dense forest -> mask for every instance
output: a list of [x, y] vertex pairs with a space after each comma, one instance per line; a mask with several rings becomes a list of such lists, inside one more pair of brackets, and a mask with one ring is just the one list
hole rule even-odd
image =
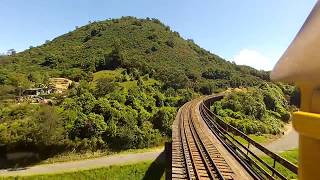
[[[55, 151], [140, 148], [153, 146], [161, 143], [171, 136], [171, 124], [175, 117], [177, 108], [194, 97], [203, 94], [210, 94], [224, 90], [230, 87], [246, 87], [261, 86], [257, 88], [248, 88], [248, 93], [238, 93], [225, 97], [222, 102], [215, 104], [213, 109], [221, 116], [230, 117], [229, 121], [237, 126], [245, 119], [250, 119], [250, 128], [246, 127], [240, 128], [246, 132], [278, 133], [281, 124], [277, 120], [288, 121], [288, 104], [285, 95], [291, 95], [294, 91], [286, 92], [287, 88], [269, 82], [269, 72], [259, 71], [247, 66], [239, 66], [205, 50], [194, 43], [191, 39], [185, 40], [177, 33], [156, 19], [139, 19], [132, 17], [123, 18], [94, 22], [58, 37], [38, 47], [32, 47], [22, 52], [0, 57], [0, 146], [5, 148], [7, 152], [19, 150], [29, 150], [48, 153]], [[15, 100], [22, 90], [33, 87], [46, 87], [50, 77], [61, 77], [70, 79], [74, 82], [64, 94], [52, 94], [49, 98], [53, 100], [50, 104], [17, 103]], [[241, 109], [244, 102], [251, 103], [254, 110]], [[267, 128], [260, 130], [260, 123], [269, 124]]]

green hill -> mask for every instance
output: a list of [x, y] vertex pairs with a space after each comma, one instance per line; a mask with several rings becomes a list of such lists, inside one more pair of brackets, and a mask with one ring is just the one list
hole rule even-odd
[[92, 73], [102, 70], [108, 70], [120, 67], [127, 69], [129, 72], [136, 68], [141, 74], [146, 74], [155, 79], [162, 81], [166, 87], [179, 88], [191, 87], [198, 91], [205, 93], [211, 93], [213, 89], [229, 87], [248, 86], [256, 85], [262, 80], [268, 80], [269, 76], [267, 72], [259, 71], [246, 66], [238, 66], [219, 57], [201, 48], [191, 40], [186, 40], [181, 37], [178, 32], [173, 31], [156, 19], [138, 19], [131, 17], [122, 17], [124, 18], [91, 23], [54, 39], [41, 46], [32, 48], [12, 56], [2, 58], [0, 70], [0, 82], [10, 84], [17, 85], [14, 78], [9, 78], [17, 75], [24, 80], [24, 86], [28, 86], [28, 81], [43, 81], [42, 76], [56, 76], [69, 78], [76, 81], [83, 79], [90, 80], [92, 77]]
[[[20, 53], [9, 56], [0, 56], [0, 150], [4, 147], [5, 151], [30, 150], [40, 152], [40, 160], [60, 152], [104, 149], [102, 150], [113, 150], [148, 147], [160, 144], [171, 137], [171, 126], [176, 114], [177, 109], [184, 103], [201, 94], [208, 94], [231, 87], [245, 87], [265, 84], [269, 84], [269, 72], [259, 71], [247, 66], [239, 66], [201, 48], [191, 40], [186, 40], [156, 19], [139, 19], [131, 17], [121, 18], [91, 23], [54, 39], [38, 47], [33, 47]], [[17, 103], [15, 99], [25, 88], [47, 86], [50, 77], [59, 78], [68, 78], [76, 82], [71, 85], [65, 94], [49, 94], [51, 104]], [[242, 113], [241, 109], [233, 109], [235, 113]], [[248, 116], [243, 115], [241, 120], [245, 120]], [[235, 99], [234, 104], [240, 104]]]

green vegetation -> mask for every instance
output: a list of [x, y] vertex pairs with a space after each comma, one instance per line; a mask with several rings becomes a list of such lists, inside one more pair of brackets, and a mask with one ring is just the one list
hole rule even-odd
[[[280, 156], [297, 165], [298, 165], [298, 149], [295, 149], [291, 150], [285, 151], [279, 154]], [[297, 175], [296, 175], [282, 166], [283, 165], [277, 164], [276, 165], [276, 169], [282, 174], [289, 179], [297, 179]], [[273, 166], [273, 160], [271, 158], [264, 156], [265, 157], [260, 157], [271, 166]]]
[[[126, 70], [122, 69], [117, 69], [115, 70], [105, 70], [97, 72], [93, 74], [93, 80], [91, 84], [95, 88], [97, 84], [98, 86], [101, 81], [101, 80], [108, 79], [111, 81], [116, 79], [118, 82], [117, 86], [118, 85], [121, 87], [125, 88], [127, 90], [132, 88], [136, 88], [138, 85], [138, 83], [143, 83], [144, 85], [151, 86], [155, 85], [160, 84], [160, 82], [152, 78], [149, 78], [148, 74], [141, 77], [140, 76], [136, 77], [130, 77], [126, 72]], [[137, 77], [137, 81], [136, 79]]]
[[[165, 163], [157, 163], [157, 164], [150, 162], [143, 162], [141, 163], [118, 166], [112, 166], [104, 168], [95, 169], [89, 170], [85, 170], [74, 172], [69, 172], [60, 174], [44, 175], [18, 177], [14, 177], [2, 178], [8, 180], [14, 179], [17, 180], [33, 180], [44, 179], [48, 180], [52, 179], [66, 179], [64, 180], [73, 179], [106, 179], [110, 180], [127, 179], [135, 180], [146, 179], [158, 179], [155, 177], [161, 177], [161, 179], [165, 179], [165, 173], [160, 171], [165, 169]], [[149, 175], [152, 174], [152, 176]]]
[[[249, 134], [248, 136], [255, 141], [261, 144], [269, 142], [272, 137], [269, 137], [272, 135], [267, 134], [263, 134], [259, 135], [255, 134]], [[245, 145], [248, 144], [247, 140], [246, 140], [239, 136], [234, 136], [234, 138], [240, 142], [240, 143]]]
[[[158, 145], [171, 138], [171, 126], [178, 108], [184, 103], [201, 94], [209, 94], [231, 87], [264, 86], [269, 80], [269, 73], [229, 62], [201, 48], [191, 40], [186, 40], [156, 19], [138, 19], [131, 16], [98, 22], [94, 22], [58, 37], [40, 46], [31, 48], [20, 53], [0, 57], [0, 152], [30, 151], [38, 152], [40, 160], [62, 153], [103, 150], [117, 151], [127, 149], [145, 148]], [[277, 118], [287, 121], [288, 117], [284, 100], [280, 95], [273, 106], [274, 97], [272, 93], [268, 100], [271, 104], [261, 105], [262, 95], [248, 99], [246, 103], [252, 103], [253, 111], [248, 112], [237, 109], [238, 105], [233, 108], [221, 104], [221, 108], [234, 110], [220, 113], [219, 106], [215, 107], [219, 115], [227, 115], [240, 113], [240, 118], [233, 117], [232, 121], [240, 125], [243, 119], [253, 120], [244, 130], [250, 133], [278, 133], [282, 123]], [[50, 87], [48, 79], [52, 77], [59, 77], [68, 78], [75, 81], [64, 94], [56, 94], [45, 96], [51, 100], [49, 104], [33, 104], [26, 102], [16, 103], [25, 88]], [[279, 90], [270, 91], [277, 94]], [[241, 95], [243, 100], [248, 96]]]
[[156, 19], [139, 19], [132, 17], [122, 17], [124, 18], [91, 23], [54, 39], [39, 47], [33, 47], [23, 52], [9, 56], [1, 57], [0, 62], [0, 85], [2, 85], [0, 92], [4, 94], [14, 94], [15, 87], [31, 87], [46, 83], [47, 77], [65, 77], [73, 80], [77, 82], [81, 80], [91, 81], [93, 77], [93, 73], [103, 70], [112, 70], [120, 67], [126, 69], [128, 73], [148, 75], [149, 77], [163, 82], [166, 88], [192, 88], [196, 91], [208, 94], [220, 88], [257, 85], [263, 80], [269, 81], [269, 74], [246, 66], [238, 66], [223, 59], [199, 47], [191, 40], [185, 40], [180, 37], [179, 33], [171, 31], [169, 27], [166, 26]]
[[222, 100], [214, 103], [211, 108], [215, 113], [223, 118], [223, 120], [247, 134], [279, 134], [284, 123], [288, 122], [290, 118], [289, 107], [288, 101], [285, 93], [290, 92], [294, 92], [293, 87], [285, 87], [287, 88], [291, 88], [292, 90], [283, 91], [283, 84], [277, 84], [265, 83], [255, 87], [251, 87], [237, 91], [233, 91], [225, 96]]
[[121, 77], [121, 73], [125, 70], [123, 69], [118, 69], [114, 70], [105, 70], [99, 71], [93, 74], [93, 80], [94, 82], [98, 80], [99, 79], [105, 79], [103, 78], [114, 79], [119, 78]]
[[[164, 91], [161, 93], [158, 86], [146, 86], [143, 82], [125, 91], [116, 82], [103, 79], [100, 83], [105, 84], [113, 83], [111, 91], [105, 89], [109, 86], [98, 85], [93, 89], [89, 82], [82, 81], [76, 86], [70, 89], [67, 97], [58, 102], [53, 106], [34, 104], [14, 104], [5, 106], [1, 110], [2, 123], [0, 125], [0, 142], [6, 145], [7, 151], [22, 150], [30, 150], [45, 153], [44, 157], [51, 154], [61, 153], [59, 151], [73, 151], [105, 149], [125, 149], [151, 147], [151, 146], [158, 145], [167, 139], [171, 135], [171, 131], [170, 127], [175, 116], [176, 108], [192, 98], [192, 93], [182, 89], [177, 91]], [[179, 94], [191, 94], [182, 98]]]

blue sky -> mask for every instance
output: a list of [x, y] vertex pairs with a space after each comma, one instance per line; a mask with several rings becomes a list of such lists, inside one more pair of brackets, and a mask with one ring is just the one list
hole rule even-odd
[[74, 30], [76, 26], [81, 26], [87, 24], [91, 20], [102, 20], [110, 18], [115, 18], [123, 16], [150, 17], [158, 18], [174, 30], [179, 32], [183, 37], [192, 39], [202, 47], [225, 58], [238, 64], [246, 64], [261, 69], [270, 70], [288, 46], [303, 23], [316, 1], [317, 0], [270, 0], [266, 1], [250, 0], [218, 0], [158, 0], [156, 1], [146, 0], [46, 0], [0, 0], [0, 20], [1, 24], [0, 33], [0, 52], [4, 52], [12, 48], [21, 51], [31, 46], [35, 46], [43, 44], [46, 40], [50, 40], [69, 31]]

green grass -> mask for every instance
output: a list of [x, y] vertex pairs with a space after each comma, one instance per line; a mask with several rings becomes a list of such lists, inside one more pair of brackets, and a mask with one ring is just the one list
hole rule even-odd
[[[270, 139], [271, 138], [267, 135], [257, 135], [252, 134], [248, 135], [250, 138], [257, 142], [261, 144], [268, 142]], [[236, 138], [240, 143], [244, 144], [244, 145], [248, 143], [246, 140], [239, 136], [235, 136], [235, 140]]]
[[[94, 88], [95, 86], [95, 82], [100, 79], [105, 78], [116, 80], [115, 79], [121, 76], [121, 73], [125, 70], [121, 68], [118, 69], [114, 70], [105, 70], [97, 72], [93, 74], [93, 80], [91, 83]], [[124, 88], [128, 90], [129, 89], [136, 88], [137, 86], [137, 80], [130, 80], [123, 82], [119, 82], [119, 85]], [[143, 76], [142, 78], [145, 85], [153, 85], [157, 83], [159, 83], [160, 82], [152, 78], [148, 78], [146, 81]]]
[[284, 158], [291, 162], [295, 164], [298, 164], [298, 149], [292, 149], [294, 150], [289, 150], [281, 153], [280, 155]]
[[[137, 87], [137, 80], [132, 80], [134, 81], [128, 81], [119, 83], [119, 85], [127, 89], [129, 89]], [[157, 80], [150, 78], [148, 80], [144, 80], [145, 85], [152, 85], [158, 82]]]
[[119, 77], [124, 69], [118, 68], [120, 69], [112, 70], [105, 70], [97, 72], [93, 74], [93, 81], [95, 81], [99, 79], [105, 78], [112, 79], [116, 79], [114, 78]]
[[[249, 137], [255, 141], [261, 144], [264, 144], [269, 142], [273, 140], [274, 138], [275, 140], [275, 136], [267, 134], [259, 135], [258, 135], [251, 134], [247, 136]], [[239, 136], [234, 136], [235, 139], [238, 140], [241, 144], [246, 145], [249, 143], [246, 140]]]
[[257, 142], [261, 144], [268, 142], [270, 140], [270, 136], [266, 135], [249, 135], [250, 138]]
[[[285, 151], [279, 154], [280, 156], [297, 165], [298, 165], [298, 149], [295, 149], [291, 150]], [[297, 179], [297, 175], [288, 170], [281, 165], [280, 164], [276, 164], [276, 169], [283, 175], [289, 179]], [[264, 156], [260, 158], [272, 166], [273, 165], [273, 161], [270, 157]]]
[[58, 174], [53, 174], [43, 175], [16, 177], [0, 178], [4, 180], [14, 180], [12, 179], [19, 180], [54, 180], [59, 179], [64, 180], [75, 179], [79, 180], [80, 179], [92, 179], [96, 180], [100, 179], [117, 180], [128, 179], [132, 180], [149, 179], [165, 179], [165, 175], [164, 171], [165, 167], [165, 163], [163, 162], [160, 163], [148, 161], [144, 162], [135, 164], [124, 165], [118, 166], [113, 166], [102, 168], [87, 170], [83, 170], [75, 172], [69, 172]]

